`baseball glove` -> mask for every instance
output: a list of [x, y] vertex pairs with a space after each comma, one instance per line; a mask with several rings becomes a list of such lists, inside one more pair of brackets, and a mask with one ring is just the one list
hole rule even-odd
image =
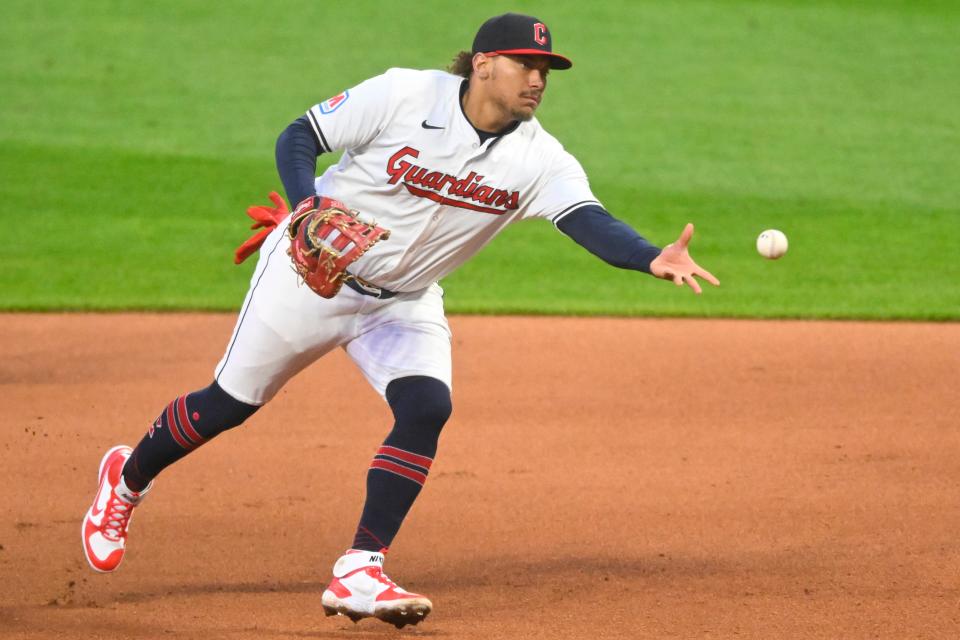
[[307, 286], [322, 297], [331, 298], [337, 295], [345, 281], [352, 277], [346, 269], [379, 241], [387, 239], [391, 233], [374, 222], [366, 222], [358, 218], [358, 212], [350, 209], [339, 201], [320, 196], [312, 196], [299, 203], [292, 214], [290, 224], [287, 230], [291, 241], [288, 253], [292, 259], [294, 268]]

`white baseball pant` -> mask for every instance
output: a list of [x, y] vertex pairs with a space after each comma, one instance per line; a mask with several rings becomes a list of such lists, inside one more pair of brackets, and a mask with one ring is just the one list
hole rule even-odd
[[237, 400], [254, 405], [265, 404], [297, 373], [336, 347], [343, 347], [374, 389], [383, 397], [390, 380], [406, 376], [423, 375], [439, 379], [452, 389], [451, 334], [444, 313], [441, 288], [436, 283], [419, 292], [405, 293], [383, 300], [360, 294], [345, 285], [334, 299], [323, 298], [301, 283], [286, 252], [289, 243], [285, 222], [270, 233], [261, 248], [258, 262], [226, 352], [215, 369], [215, 377], [220, 386]]

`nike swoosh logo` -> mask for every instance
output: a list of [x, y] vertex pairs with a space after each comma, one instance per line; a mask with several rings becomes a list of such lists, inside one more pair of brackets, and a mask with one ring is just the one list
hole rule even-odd
[[102, 482], [90, 511], [90, 520], [95, 526], [99, 526], [103, 518], [103, 513], [109, 501], [110, 495], [110, 489], [107, 482]]
[[[106, 502], [101, 499], [103, 495], [107, 495], [108, 497], [109, 491], [105, 492], [103, 490], [102, 486], [90, 510], [89, 519], [95, 526], [99, 526], [101, 524], [103, 516], [103, 512], [106, 506]], [[99, 504], [104, 501], [104, 504]]]
[[429, 125], [425, 119], [421, 124], [422, 128], [427, 129], [445, 129], [445, 127], [439, 126]]

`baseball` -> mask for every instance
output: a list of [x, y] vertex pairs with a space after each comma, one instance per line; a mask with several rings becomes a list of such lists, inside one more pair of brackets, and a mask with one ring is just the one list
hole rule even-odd
[[762, 232], [758, 237], [756, 243], [757, 250], [763, 257], [773, 260], [777, 259], [784, 255], [788, 249], [788, 239], [784, 233], [775, 229], [769, 229]]

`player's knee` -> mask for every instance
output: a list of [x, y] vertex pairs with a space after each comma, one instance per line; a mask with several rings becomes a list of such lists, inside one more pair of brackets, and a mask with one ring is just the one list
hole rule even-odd
[[424, 428], [429, 428], [434, 430], [439, 433], [448, 420], [452, 412], [452, 405], [449, 392], [444, 395], [437, 395], [423, 398], [421, 402], [416, 404], [412, 418], [415, 423], [420, 425]]
[[419, 430], [435, 432], [437, 436], [452, 413], [452, 402], [449, 388], [440, 380], [425, 376], [410, 376], [392, 381], [387, 388], [386, 397], [396, 419], [397, 427], [409, 426]]
[[205, 438], [211, 437], [216, 434], [240, 425], [258, 410], [259, 406], [247, 404], [234, 398], [221, 388], [215, 380], [210, 386], [188, 395], [187, 400], [187, 405], [197, 423], [197, 428]]

